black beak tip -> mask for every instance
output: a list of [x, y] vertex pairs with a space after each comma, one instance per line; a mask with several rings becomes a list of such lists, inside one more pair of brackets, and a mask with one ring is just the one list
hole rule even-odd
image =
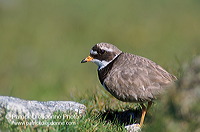
[[81, 62], [82, 63], [86, 63], [87, 62], [84, 58]]

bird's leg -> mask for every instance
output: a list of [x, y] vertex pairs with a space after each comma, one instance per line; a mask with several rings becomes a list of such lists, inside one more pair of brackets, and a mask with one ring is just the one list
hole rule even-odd
[[144, 122], [145, 116], [147, 112], [151, 106], [152, 105], [152, 101], [149, 101], [148, 104], [147, 109], [143, 103], [140, 104], [142, 108], [142, 114], [140, 122], [140, 126], [141, 128]]
[[140, 127], [142, 127], [144, 120], [147, 110], [144, 104], [142, 103], [140, 104], [142, 108], [142, 115], [140, 121], [140, 125], [139, 123]]

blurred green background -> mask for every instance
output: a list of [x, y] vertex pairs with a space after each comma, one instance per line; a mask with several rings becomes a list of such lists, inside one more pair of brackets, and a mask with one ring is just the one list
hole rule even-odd
[[83, 96], [87, 94], [91, 94], [91, 91], [104, 89], [100, 85], [96, 72], [97, 67], [93, 64], [81, 64], [80, 61], [88, 55], [91, 47], [95, 44], [101, 42], [108, 42], [114, 44], [120, 49], [124, 51], [140, 55], [149, 58], [162, 66], [175, 75], [179, 75], [179, 70], [180, 66], [183, 62], [187, 61], [200, 52], [200, 1], [196, 0], [192, 0], [188, 1], [184, 0], [180, 1], [176, 0], [164, 0], [138, 1], [128, 0], [124, 1], [120, 0], [81, 0], [42, 0], [38, 1], [34, 0], [0, 0], [0, 95], [14, 96], [25, 99], [38, 100], [72, 100]]

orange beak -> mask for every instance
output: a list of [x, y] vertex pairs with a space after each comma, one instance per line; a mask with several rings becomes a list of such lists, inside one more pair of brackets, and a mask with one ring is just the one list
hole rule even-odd
[[88, 57], [82, 60], [81, 63], [84, 63], [89, 62], [93, 60], [93, 57], [89, 56]]

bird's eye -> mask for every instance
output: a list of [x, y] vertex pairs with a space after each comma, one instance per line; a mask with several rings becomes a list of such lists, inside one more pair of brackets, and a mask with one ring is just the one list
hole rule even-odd
[[105, 52], [105, 50], [101, 49], [103, 50], [100, 50], [99, 54], [104, 54]]

